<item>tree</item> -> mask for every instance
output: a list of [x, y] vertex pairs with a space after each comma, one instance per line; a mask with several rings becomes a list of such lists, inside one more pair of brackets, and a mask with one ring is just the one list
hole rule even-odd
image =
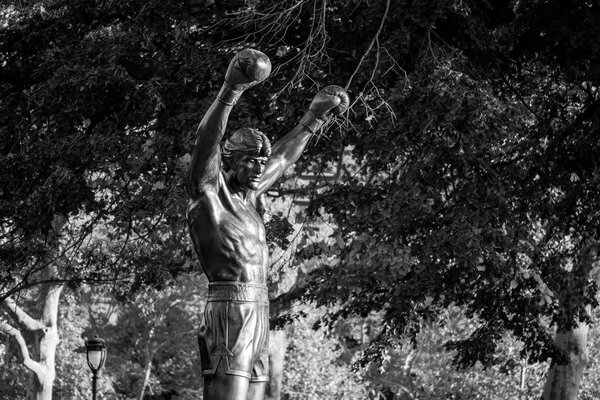
[[359, 399], [369, 398], [369, 389], [363, 380], [363, 376], [352, 371], [348, 364], [337, 362], [342, 350], [335, 338], [328, 337], [324, 329], [311, 329], [311, 317], [306, 320], [298, 321], [286, 328], [293, 332], [290, 336], [289, 350], [287, 354], [286, 368], [284, 368], [282, 398], [295, 399], [323, 399], [336, 398]]
[[[44, 1], [7, 4], [1, 7], [0, 56], [2, 60], [1, 87], [4, 111], [0, 117], [2, 180], [0, 215], [1, 233], [0, 297], [4, 312], [0, 329], [10, 334], [21, 346], [23, 363], [36, 374], [39, 385], [36, 398], [50, 399], [54, 377], [54, 354], [58, 342], [57, 313], [60, 295], [66, 283], [76, 285], [82, 282], [118, 282], [124, 295], [146, 284], [161, 284], [179, 270], [191, 269], [191, 251], [180, 245], [183, 234], [184, 203], [179, 176], [185, 168], [185, 136], [180, 132], [188, 123], [188, 104], [165, 103], [163, 97], [174, 95], [168, 81], [174, 78], [191, 98], [208, 86], [190, 88], [176, 61], [188, 47], [163, 46], [162, 39], [169, 38], [174, 44], [183, 42], [181, 26], [165, 25], [161, 16], [178, 15], [176, 4], [122, 4], [115, 8], [110, 2], [84, 2]], [[39, 293], [37, 308], [45, 310], [39, 322], [29, 316], [20, 302], [29, 288], [33, 288], [30, 294]], [[36, 331], [39, 360], [28, 353], [23, 333], [24, 329]], [[128, 23], [133, 16], [141, 18], [142, 25]], [[153, 243], [140, 252], [139, 243]], [[155, 27], [150, 37], [145, 33], [146, 27]], [[162, 63], [165, 57], [173, 57], [173, 63]], [[164, 87], [156, 78], [163, 75]]]
[[[373, 55], [380, 64], [362, 81], [366, 88], [375, 83], [393, 111], [394, 119], [373, 123], [378, 98], [373, 96], [360, 130], [345, 137], [362, 167], [355, 180], [332, 188], [312, 205], [313, 215], [331, 215], [339, 229], [333, 252], [341, 254], [329, 267], [315, 273], [304, 295], [323, 304], [345, 304], [332, 318], [353, 314], [364, 315], [373, 310], [385, 310], [385, 329], [372, 349], [381, 351], [403, 333], [415, 337], [419, 317], [434, 318], [441, 308], [456, 303], [483, 321], [466, 339], [449, 343], [449, 348], [460, 350], [455, 362], [460, 366], [492, 363], [497, 341], [506, 330], [525, 342], [522, 356], [533, 362], [551, 357], [553, 362], [545, 398], [575, 398], [585, 363], [585, 332], [590, 307], [596, 307], [598, 210], [597, 141], [594, 137], [598, 116], [596, 88], [598, 80], [595, 51], [585, 52], [579, 43], [557, 41], [561, 33], [584, 37], [598, 20], [597, 6], [589, 4], [573, 7], [563, 2], [544, 3], [525, 2], [513, 7], [508, 2], [451, 4], [443, 3], [393, 4], [379, 2], [386, 20], [384, 28], [373, 33], [378, 47]], [[392, 77], [382, 60], [403, 66], [407, 75]], [[554, 341], [550, 324], [558, 333]], [[349, 204], [358, 210], [349, 213]]]
[[183, 398], [196, 398], [201, 392], [199, 388], [201, 380], [197, 366], [198, 360], [189, 349], [197, 343], [197, 335], [200, 319], [204, 308], [207, 289], [206, 278], [194, 275], [185, 275], [180, 277], [176, 283], [160, 291], [150, 288], [143, 290], [123, 306], [116, 319], [102, 329], [104, 336], [110, 341], [114, 360], [112, 374], [117, 394], [143, 400], [147, 394], [157, 396], [171, 392]]

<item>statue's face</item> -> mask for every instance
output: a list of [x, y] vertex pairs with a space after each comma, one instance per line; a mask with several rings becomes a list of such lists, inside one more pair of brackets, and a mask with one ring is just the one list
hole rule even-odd
[[263, 157], [248, 155], [244, 155], [236, 159], [234, 171], [234, 177], [240, 187], [246, 190], [257, 190], [268, 159], [267, 157]]

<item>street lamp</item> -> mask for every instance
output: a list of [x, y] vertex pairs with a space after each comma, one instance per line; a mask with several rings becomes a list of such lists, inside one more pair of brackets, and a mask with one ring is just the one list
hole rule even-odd
[[90, 339], [85, 342], [86, 350], [87, 362], [89, 367], [92, 371], [93, 375], [92, 382], [92, 388], [93, 400], [96, 400], [97, 382], [97, 376], [98, 372], [104, 364], [106, 357], [106, 344], [104, 340], [100, 338], [96, 335], [94, 338]]

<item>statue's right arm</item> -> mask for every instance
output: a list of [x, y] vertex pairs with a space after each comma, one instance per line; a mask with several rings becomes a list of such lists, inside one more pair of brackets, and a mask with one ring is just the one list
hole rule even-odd
[[197, 129], [197, 137], [195, 143], [190, 166], [188, 171], [186, 184], [188, 193], [191, 199], [195, 199], [199, 197], [201, 193], [208, 191], [212, 191], [217, 189], [218, 179], [221, 168], [221, 161], [220, 142], [224, 134], [228, 119], [232, 106], [223, 102], [218, 96], [212, 104], [204, 116]]
[[269, 58], [261, 52], [253, 49], [245, 49], [238, 52], [231, 61], [225, 75], [224, 83], [216, 99], [204, 116], [197, 130], [197, 137], [187, 178], [187, 191], [191, 199], [196, 199], [204, 192], [217, 190], [218, 181], [221, 168], [221, 161], [220, 142], [223, 137], [231, 109], [245, 90], [261, 82], [269, 76], [271, 69], [271, 64]]

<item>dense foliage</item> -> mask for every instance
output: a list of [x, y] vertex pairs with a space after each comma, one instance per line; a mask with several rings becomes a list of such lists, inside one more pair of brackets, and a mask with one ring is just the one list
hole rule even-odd
[[[314, 215], [329, 214], [339, 228], [332, 252], [341, 254], [326, 268], [316, 272], [312, 284], [307, 287], [307, 296], [324, 304], [345, 303], [338, 315], [367, 314], [373, 310], [386, 310], [386, 327], [380, 338], [383, 349], [403, 334], [416, 334], [419, 318], [434, 318], [440, 307], [458, 303], [483, 321], [467, 338], [448, 344], [460, 351], [455, 361], [461, 366], [492, 363], [497, 341], [506, 330], [525, 342], [522, 355], [532, 361], [562, 358], [555, 349], [548, 321], [563, 330], [588, 317], [586, 306], [595, 306], [596, 274], [595, 254], [600, 223], [598, 204], [598, 143], [597, 50], [584, 41], [558, 40], [568, 30], [570, 37], [584, 37], [600, 17], [596, 3], [532, 2], [503, 2], [416, 2], [391, 4], [370, 56], [376, 65], [354, 79], [359, 86], [378, 85], [378, 90], [364, 97], [367, 115], [351, 121], [357, 130], [349, 130], [344, 140], [361, 166], [357, 172], [322, 195], [311, 207]], [[359, 17], [346, 16], [343, 34], [369, 31]], [[376, 105], [388, 107], [395, 112], [392, 118], [384, 119]]]
[[[46, 280], [120, 282], [117, 291], [124, 299], [148, 285], [160, 285], [177, 273], [198, 267], [186, 240], [184, 179], [197, 121], [218, 92], [227, 63], [235, 50], [252, 45], [269, 55], [275, 68], [269, 80], [245, 94], [232, 115], [231, 128], [252, 124], [275, 140], [295, 125], [317, 89], [332, 83], [347, 87], [353, 102], [345, 120], [339, 120], [313, 144], [296, 167], [296, 173], [307, 172], [317, 179], [301, 194], [313, 198], [309, 212], [336, 227], [333, 237], [299, 248], [298, 256], [319, 260], [301, 295], [320, 304], [342, 306], [328, 318], [384, 312], [384, 328], [368, 354], [380, 354], [403, 335], [416, 338], [421, 318], [435, 320], [444, 308], [455, 303], [482, 323], [447, 346], [458, 350], [457, 365], [491, 364], [504, 331], [524, 341], [522, 355], [532, 361], [562, 358], [554, 346], [551, 325], [567, 331], [596, 304], [600, 177], [598, 173], [600, 104], [598, 96], [600, 37], [594, 33], [600, 21], [600, 8], [595, 2], [539, 1], [322, 0], [250, 1], [173, 0], [7, 1], [1, 6], [0, 49], [0, 300]], [[50, 263], [56, 271], [52, 276], [40, 275]], [[279, 194], [291, 191], [282, 183]]]

